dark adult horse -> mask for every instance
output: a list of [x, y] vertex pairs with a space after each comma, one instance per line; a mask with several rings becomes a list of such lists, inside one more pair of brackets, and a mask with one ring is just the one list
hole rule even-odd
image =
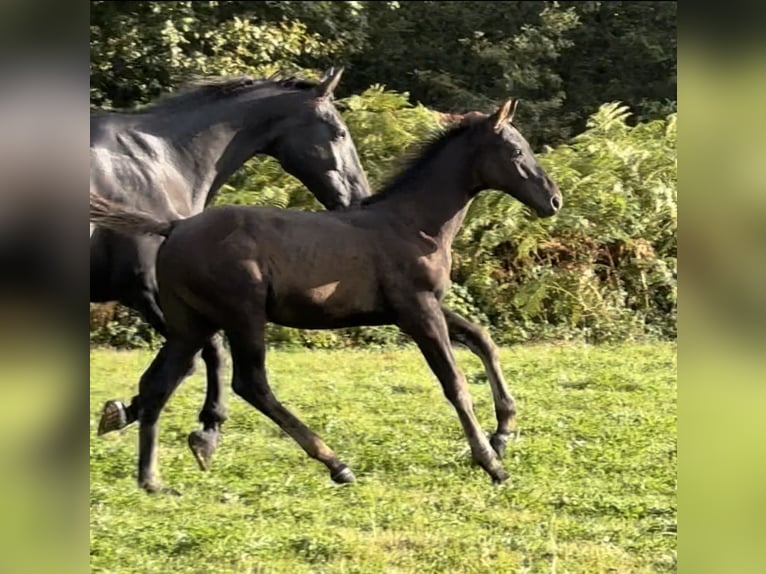
[[264, 328], [267, 321], [296, 328], [329, 329], [362, 325], [395, 324], [414, 339], [458, 414], [475, 460], [497, 484], [509, 478], [497, 459], [502, 456], [515, 410], [513, 398], [503, 382], [491, 377], [498, 426], [488, 442], [478, 423], [464, 377], [455, 362], [449, 340], [455, 325], [440, 304], [450, 281], [451, 245], [471, 200], [480, 190], [497, 189], [516, 198], [542, 217], [553, 216], [563, 204], [560, 192], [535, 159], [528, 144], [511, 122], [517, 102], [509, 101], [491, 116], [472, 117], [431, 142], [402, 174], [356, 210], [313, 213], [257, 207], [220, 206], [188, 219], [159, 218], [122, 208], [91, 194], [91, 220], [105, 227], [168, 237], [160, 249], [157, 264], [161, 301], [168, 323], [169, 337], [140, 381], [139, 486], [151, 492], [159, 489], [155, 454], [159, 415], [167, 400], [186, 376], [197, 352], [215, 331], [225, 331], [233, 357], [233, 390], [296, 439], [308, 455], [326, 465], [334, 482], [353, 482], [354, 475], [326, 444], [276, 399], [266, 379]]
[[[347, 207], [370, 195], [353, 141], [331, 98], [343, 72], [331, 69], [319, 84], [296, 80], [257, 80], [248, 77], [208, 81], [135, 113], [98, 113], [91, 115], [91, 191], [122, 205], [148, 212], [159, 218], [185, 218], [202, 212], [215, 196], [222, 184], [247, 160], [258, 153], [274, 156], [287, 171], [296, 177], [329, 209]], [[168, 330], [158, 301], [155, 262], [162, 237], [125, 234], [91, 225], [90, 292], [91, 302], [118, 301], [140, 312], [150, 325], [167, 338]], [[220, 427], [226, 416], [220, 379], [221, 359], [220, 339], [214, 336], [201, 348], [208, 375], [207, 395], [199, 417], [205, 431], [190, 434], [190, 443], [204, 452], [214, 450]], [[125, 408], [120, 401], [108, 401], [99, 433], [123, 427], [137, 419], [135, 403]]]

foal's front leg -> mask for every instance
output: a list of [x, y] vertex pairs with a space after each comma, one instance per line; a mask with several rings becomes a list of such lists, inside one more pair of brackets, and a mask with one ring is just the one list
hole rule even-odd
[[473, 411], [472, 400], [464, 376], [456, 365], [449, 338], [447, 323], [439, 303], [433, 295], [424, 295], [416, 304], [400, 313], [399, 326], [415, 340], [430, 367], [441, 383], [445, 395], [455, 409], [459, 418], [470, 446], [473, 458], [491, 477], [496, 484], [507, 480], [508, 474], [501, 466], [495, 453], [482, 431]]
[[454, 341], [466, 345], [474, 354], [480, 358], [487, 373], [492, 393], [497, 421], [497, 428], [495, 432], [490, 438], [490, 444], [501, 458], [504, 453], [510, 433], [510, 426], [516, 414], [516, 408], [514, 399], [509, 391], [500, 366], [498, 349], [488, 332], [478, 325], [464, 318], [448, 308], [441, 306], [447, 323], [450, 338]]

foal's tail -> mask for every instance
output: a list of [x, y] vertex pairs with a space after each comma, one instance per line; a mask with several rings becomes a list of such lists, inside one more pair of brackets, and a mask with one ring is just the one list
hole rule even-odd
[[121, 206], [109, 201], [99, 194], [90, 191], [90, 222], [100, 227], [130, 234], [153, 234], [168, 237], [179, 220], [162, 220], [148, 213], [138, 210]]

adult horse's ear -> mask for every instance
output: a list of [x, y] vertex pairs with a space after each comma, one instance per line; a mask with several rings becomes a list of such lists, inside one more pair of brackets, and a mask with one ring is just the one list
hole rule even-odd
[[492, 126], [495, 131], [499, 131], [504, 123], [512, 121], [514, 115], [518, 104], [519, 99], [513, 99], [513, 98], [506, 101], [491, 117]]
[[323, 98], [331, 96], [338, 84], [345, 68], [342, 67], [337, 70], [333, 67], [327, 70], [323, 78], [317, 86], [316, 90], [318, 97]]

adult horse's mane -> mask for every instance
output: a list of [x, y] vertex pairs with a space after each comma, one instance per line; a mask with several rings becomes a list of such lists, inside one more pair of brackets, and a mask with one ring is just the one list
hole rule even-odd
[[155, 100], [139, 108], [124, 110], [113, 110], [122, 113], [143, 113], [159, 111], [163, 112], [194, 107], [251, 92], [257, 92], [275, 88], [283, 90], [306, 91], [314, 88], [319, 84], [315, 82], [291, 76], [282, 78], [275, 75], [265, 78], [256, 78], [246, 75], [236, 76], [193, 78], [181, 85], [176, 91], [161, 96]]
[[400, 192], [408, 188], [408, 184], [417, 178], [425, 168], [450, 142], [459, 137], [474, 127], [475, 122], [468, 122], [445, 128], [441, 128], [425, 138], [422, 143], [413, 147], [405, 153], [395, 174], [385, 183], [380, 191], [362, 200], [361, 206], [374, 204]]

